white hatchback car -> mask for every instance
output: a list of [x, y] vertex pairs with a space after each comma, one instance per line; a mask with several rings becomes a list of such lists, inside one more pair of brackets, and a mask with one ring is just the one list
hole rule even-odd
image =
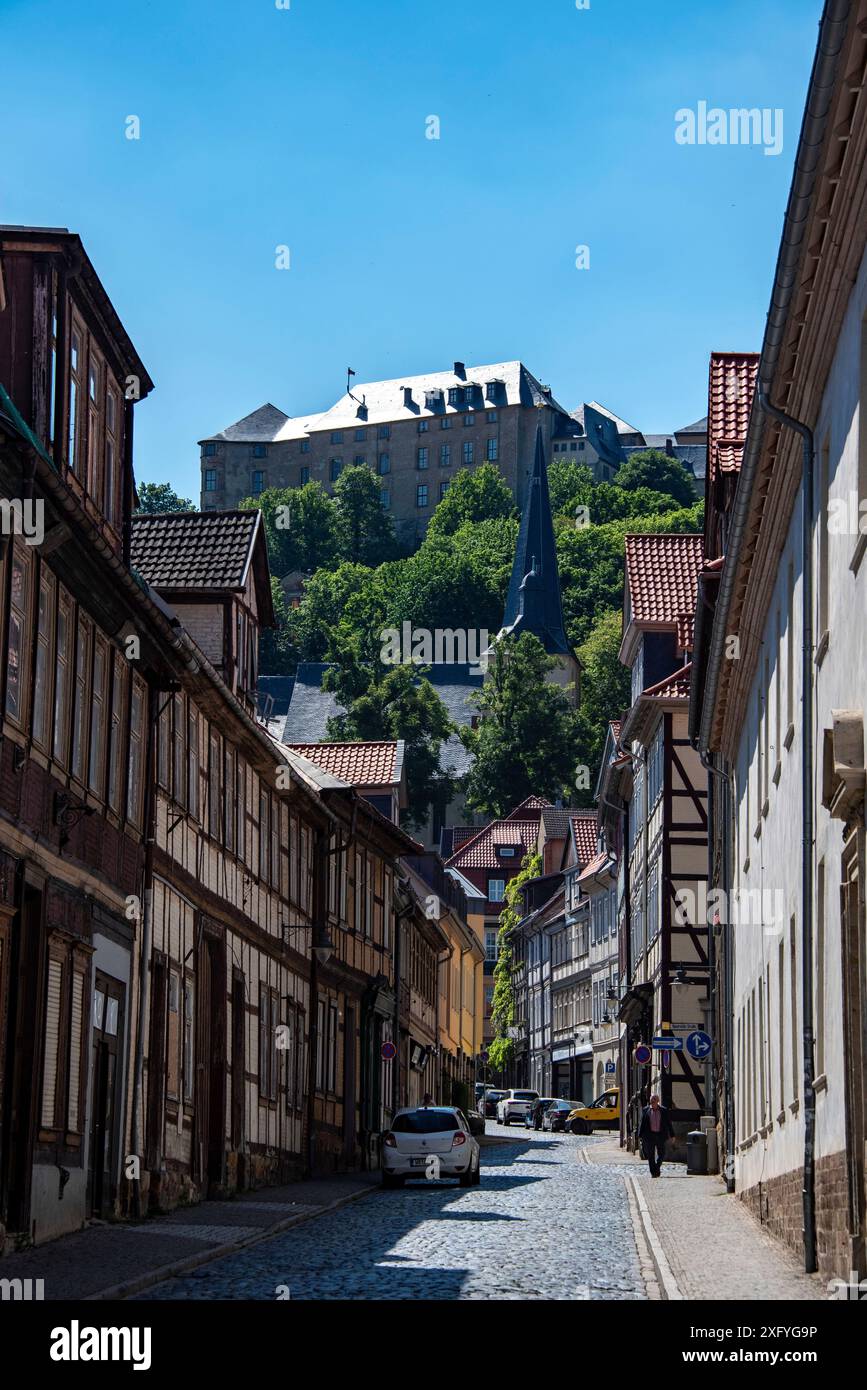
[[472, 1135], [465, 1115], [457, 1107], [430, 1107], [405, 1108], [396, 1113], [389, 1131], [384, 1134], [382, 1144], [382, 1181], [385, 1188], [399, 1187], [408, 1179], [422, 1179], [457, 1178], [461, 1186], [469, 1187], [480, 1182], [480, 1146]]

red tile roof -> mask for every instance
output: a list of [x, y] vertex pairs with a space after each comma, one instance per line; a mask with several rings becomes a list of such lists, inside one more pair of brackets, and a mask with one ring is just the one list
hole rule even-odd
[[551, 807], [552, 803], [546, 799], [535, 795], [531, 795], [510, 812], [506, 819], [525, 819], [528, 813], [535, 811], [541, 812], [544, 808]]
[[376, 786], [391, 787], [400, 781], [403, 758], [403, 741], [299, 744], [287, 745], [326, 772], [352, 785], [368, 787]]
[[585, 865], [595, 857], [597, 852], [598, 826], [597, 815], [595, 811], [572, 816], [571, 820], [573, 836], [575, 843], [578, 861], [581, 865]]
[[618, 719], [609, 721], [609, 727], [615, 740], [618, 741], [620, 736], [622, 721]]
[[609, 861], [609, 857], [606, 851], [602, 851], [593, 858], [586, 866], [578, 878], [579, 883], [589, 878], [598, 873]]
[[692, 667], [691, 661], [656, 684], [643, 690], [639, 698], [661, 700], [684, 699], [689, 697]]
[[632, 622], [644, 627], [676, 629], [683, 615], [692, 615], [695, 610], [698, 574], [701, 568], [703, 552], [703, 536], [689, 534], [653, 535], [634, 534], [626, 536], [626, 574]]
[[708, 481], [712, 481], [721, 472], [739, 472], [754, 393], [759, 357], [757, 353], [716, 352], [711, 355], [709, 377], [708, 439], [707, 466]]
[[[535, 848], [539, 824], [538, 819], [528, 820], [509, 820], [496, 821], [480, 831], [456, 851], [446, 862], [448, 867], [461, 870], [499, 868], [512, 864], [518, 867], [525, 854]], [[497, 853], [498, 846], [512, 846], [518, 851], [512, 860], [503, 860]]]
[[689, 613], [678, 614], [676, 630], [676, 641], [678, 651], [683, 652], [692, 651], [694, 644], [694, 615]]

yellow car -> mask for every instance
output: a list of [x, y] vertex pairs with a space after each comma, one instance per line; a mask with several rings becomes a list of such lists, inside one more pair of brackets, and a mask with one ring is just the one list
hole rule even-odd
[[565, 1128], [575, 1134], [586, 1134], [597, 1128], [602, 1129], [620, 1129], [620, 1094], [619, 1087], [610, 1087], [588, 1106], [573, 1110], [566, 1119]]

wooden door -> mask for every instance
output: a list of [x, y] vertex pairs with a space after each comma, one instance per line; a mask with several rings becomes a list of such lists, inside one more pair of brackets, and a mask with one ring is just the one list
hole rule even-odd
[[88, 1190], [91, 1215], [99, 1217], [111, 1214], [117, 1190], [119, 1129], [118, 1077], [123, 1053], [123, 1026], [125, 1015], [125, 988], [123, 983], [96, 971], [92, 1016], [91, 1083], [91, 1117], [88, 1159]]

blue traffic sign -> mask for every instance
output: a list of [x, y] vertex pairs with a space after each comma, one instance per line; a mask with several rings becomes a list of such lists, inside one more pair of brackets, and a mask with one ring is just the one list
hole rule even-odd
[[670, 1050], [679, 1052], [683, 1050], [683, 1039], [678, 1037], [670, 1036], [663, 1036], [661, 1037], [654, 1037], [652, 1041], [652, 1047], [656, 1050]]
[[605, 1063], [605, 1073], [614, 1073], [616, 1070], [616, 1064], [612, 1061], [610, 1061]]
[[697, 1060], [705, 1060], [712, 1050], [712, 1039], [706, 1032], [698, 1030], [689, 1034], [686, 1039], [686, 1049], [690, 1056]]
[[651, 1049], [644, 1043], [639, 1043], [634, 1050], [634, 1060], [639, 1065], [646, 1065], [650, 1063], [652, 1055]]

